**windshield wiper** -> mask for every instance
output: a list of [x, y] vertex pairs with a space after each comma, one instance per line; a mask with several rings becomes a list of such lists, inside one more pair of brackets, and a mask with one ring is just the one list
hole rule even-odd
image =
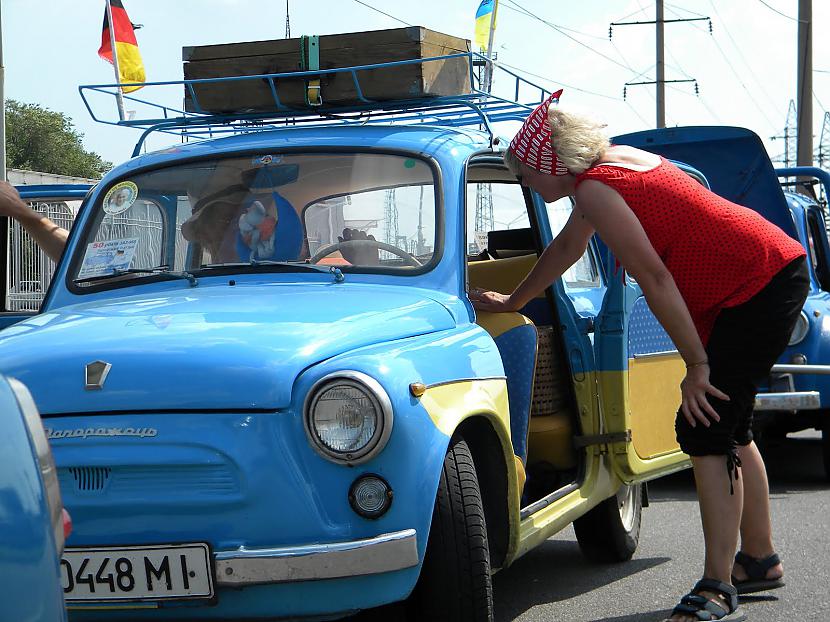
[[285, 269], [280, 271], [290, 272], [295, 271], [328, 273], [332, 275], [337, 283], [342, 282], [346, 279], [339, 268], [335, 266], [323, 266], [301, 262], [294, 262], [270, 260], [258, 260], [254, 259], [248, 262], [230, 262], [224, 263], [204, 264], [199, 267], [203, 270], [229, 268], [244, 268], [257, 267], [261, 266], [271, 268], [275, 267]]
[[112, 273], [104, 275], [98, 275], [74, 280], [74, 284], [82, 284], [106, 280], [130, 274], [145, 274], [163, 276], [168, 276], [179, 279], [187, 280], [192, 288], [198, 285], [198, 279], [192, 274], [185, 271], [174, 271], [170, 270], [169, 266], [164, 265], [151, 268], [142, 268], [114, 269]]

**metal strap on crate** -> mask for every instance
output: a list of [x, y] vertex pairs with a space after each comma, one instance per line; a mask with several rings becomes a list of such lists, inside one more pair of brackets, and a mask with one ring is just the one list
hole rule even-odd
[[[301, 69], [305, 71], [317, 71], [320, 69], [319, 56], [319, 36], [315, 35], [300, 37], [300, 49]], [[316, 107], [322, 105], [321, 88], [321, 82], [319, 78], [306, 81], [306, 85], [305, 100], [307, 105]]]

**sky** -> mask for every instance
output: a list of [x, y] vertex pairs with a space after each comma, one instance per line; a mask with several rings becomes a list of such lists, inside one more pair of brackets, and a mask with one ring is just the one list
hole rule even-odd
[[[790, 101], [796, 98], [797, 0], [674, 0], [665, 4], [665, 19], [711, 17], [712, 34], [707, 21], [670, 23], [665, 26], [667, 80], [696, 80], [700, 95], [695, 94], [694, 83], [677, 83], [666, 86], [666, 125], [734, 125], [750, 128], [762, 138], [772, 159], [785, 154], [783, 135]], [[494, 46], [500, 63], [548, 89], [565, 88], [561, 105], [604, 120], [611, 135], [655, 127], [654, 86], [628, 86], [623, 100], [625, 83], [655, 80], [655, 25], [614, 26], [612, 40], [608, 36], [610, 22], [654, 20], [655, 8], [652, 0], [501, 0]], [[98, 58], [105, 0], [1, 0], [6, 97], [65, 113], [84, 136], [84, 146], [116, 164], [129, 158], [139, 131], [93, 122], [79, 94], [78, 85], [113, 83], [112, 66]], [[122, 0], [132, 22], [144, 25], [136, 34], [149, 81], [182, 80], [181, 47], [186, 46], [284, 38], [287, 6], [285, 0]], [[289, 0], [291, 36], [334, 34], [417, 25], [472, 40], [478, 0], [421, 0], [407, 4], [396, 0]], [[817, 148], [825, 113], [830, 105], [830, 1], [813, 0], [813, 113], [814, 143]], [[181, 103], [181, 88], [143, 88], [136, 96], [174, 106]], [[113, 102], [97, 99], [92, 102], [96, 113], [106, 119], [118, 116]], [[158, 134], [147, 141], [150, 149], [164, 148], [176, 139]], [[512, 82], [496, 74], [494, 92], [511, 93]]]

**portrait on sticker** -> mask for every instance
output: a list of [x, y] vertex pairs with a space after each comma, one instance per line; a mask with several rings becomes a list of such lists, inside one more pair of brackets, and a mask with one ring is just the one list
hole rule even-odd
[[123, 213], [131, 207], [137, 198], [138, 194], [138, 189], [135, 183], [129, 181], [125, 181], [117, 184], [110, 189], [105, 196], [103, 202], [103, 206], [104, 212], [111, 215], [115, 215]]

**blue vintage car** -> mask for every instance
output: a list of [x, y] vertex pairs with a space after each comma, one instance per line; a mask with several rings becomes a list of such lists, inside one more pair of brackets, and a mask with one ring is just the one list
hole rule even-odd
[[0, 595], [3, 619], [18, 622], [58, 622], [66, 619], [60, 569], [60, 557], [63, 547], [66, 527], [55, 465], [37, 409], [28, 390], [22, 383], [12, 378], [0, 377], [0, 411], [3, 415], [0, 421]]
[[[275, 110], [258, 115], [148, 118], [123, 123], [205, 139], [140, 156], [115, 167], [86, 197], [41, 311], [0, 333], [0, 370], [25, 380], [45, 418], [64, 496], [76, 524], [62, 559], [63, 585], [72, 620], [333, 618], [403, 600], [416, 620], [492, 620], [491, 575], [573, 522], [581, 548], [591, 559], [625, 561], [636, 549], [647, 480], [688, 466], [674, 439], [673, 423], [684, 365], [631, 279], [625, 278], [598, 240], [546, 293], [515, 314], [475, 314], [465, 291], [471, 286], [512, 291], [570, 215], [569, 199], [547, 205], [506, 171], [495, 123], [523, 119], [536, 103], [506, 102], [474, 89], [473, 95], [356, 106], [339, 110]], [[756, 163], [760, 139], [747, 130], [699, 128], [680, 137], [693, 143], [704, 138], [756, 147], [747, 162]]]

